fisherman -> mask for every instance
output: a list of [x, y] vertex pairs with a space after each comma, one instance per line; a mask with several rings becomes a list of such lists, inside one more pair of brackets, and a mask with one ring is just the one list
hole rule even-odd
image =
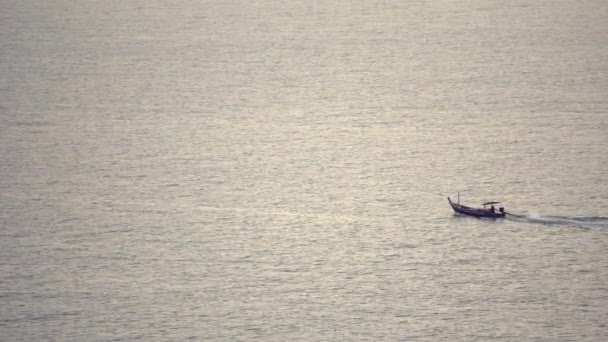
[[491, 205], [490, 209], [493, 214], [495, 212], [495, 208], [494, 205]]

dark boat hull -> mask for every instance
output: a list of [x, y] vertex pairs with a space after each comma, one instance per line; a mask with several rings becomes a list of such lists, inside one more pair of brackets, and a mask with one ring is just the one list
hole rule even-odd
[[497, 212], [493, 210], [489, 209], [478, 208], [474, 208], [462, 205], [461, 204], [452, 202], [448, 196], [448, 200], [450, 205], [456, 213], [481, 218], [505, 218], [505, 212]]

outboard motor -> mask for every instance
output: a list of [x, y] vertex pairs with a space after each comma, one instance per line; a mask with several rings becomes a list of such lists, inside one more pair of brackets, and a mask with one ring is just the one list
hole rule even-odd
[[500, 207], [499, 210], [502, 214], [503, 213], [505, 212], [504, 207]]

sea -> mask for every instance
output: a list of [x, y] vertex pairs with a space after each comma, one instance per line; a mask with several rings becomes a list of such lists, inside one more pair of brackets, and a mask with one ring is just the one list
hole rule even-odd
[[[607, 341], [608, 333], [608, 2], [603, 0], [425, 1], [367, 0], [295, 1], [291, 0], [221, 1], [161, 0], [0, 0], [0, 341]], [[454, 215], [446, 197], [474, 206], [496, 200], [512, 215], [494, 221]]]

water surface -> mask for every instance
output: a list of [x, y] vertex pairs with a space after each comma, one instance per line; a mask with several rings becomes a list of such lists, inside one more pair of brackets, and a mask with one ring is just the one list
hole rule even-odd
[[[270, 0], [257, 2], [57, 1], [2, 1], [0, 5], [0, 121], [0, 334], [7, 340], [105, 341], [110, 340], [489, 340], [603, 341], [608, 335], [608, 259], [607, 113], [608, 7], [603, 1], [419, 2], [379, 1], [332, 1], [309, 3]], [[525, 218], [488, 221], [453, 216], [445, 198], [459, 191], [466, 204], [502, 199], [508, 210]]]

